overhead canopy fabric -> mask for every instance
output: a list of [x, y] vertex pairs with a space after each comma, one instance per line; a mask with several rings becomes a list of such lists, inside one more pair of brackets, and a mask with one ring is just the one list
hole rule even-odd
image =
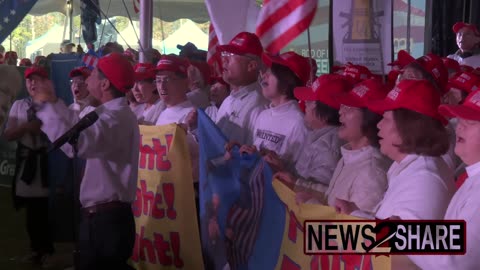
[[[153, 16], [169, 22], [184, 18], [187, 18], [198, 23], [203, 23], [209, 21], [209, 16], [205, 5], [204, 0], [153, 0]], [[66, 0], [42, 0], [37, 2], [30, 12], [33, 15], [43, 15], [52, 12], [59, 12], [66, 14]], [[128, 17], [122, 0], [100, 0], [100, 7], [109, 17], [114, 16], [123, 16]], [[135, 14], [133, 0], [124, 0], [132, 19], [138, 20], [139, 14]], [[80, 15], [80, 0], [72, 0], [73, 4], [73, 16]], [[107, 13], [109, 3], [110, 3], [110, 7]]]

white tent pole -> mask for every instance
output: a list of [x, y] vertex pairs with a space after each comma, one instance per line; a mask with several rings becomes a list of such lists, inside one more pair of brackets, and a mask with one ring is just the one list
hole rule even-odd
[[153, 0], [141, 0], [140, 3], [140, 40], [141, 44], [140, 48], [143, 48], [144, 51], [140, 50], [140, 63], [144, 63], [149, 61], [152, 59], [147, 59], [146, 54], [145, 56], [145, 51], [152, 48], [152, 32], [153, 26], [152, 28], [153, 22]]

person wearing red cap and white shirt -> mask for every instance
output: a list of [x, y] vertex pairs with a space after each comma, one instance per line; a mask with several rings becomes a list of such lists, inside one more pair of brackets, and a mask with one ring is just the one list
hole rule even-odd
[[[134, 86], [134, 71], [132, 66], [124, 56], [118, 53], [111, 53], [99, 59], [98, 63], [87, 80], [88, 91], [103, 104], [95, 109], [99, 118], [92, 125], [81, 132], [78, 138], [78, 156], [86, 160], [86, 164], [80, 187], [80, 199], [82, 215], [82, 220], [79, 226], [78, 248], [79, 252], [79, 269], [133, 269], [126, 263], [131, 255], [135, 240], [135, 224], [131, 204], [134, 200], [138, 173], [139, 144], [140, 136], [136, 117], [128, 106], [125, 94]], [[68, 109], [66, 105], [56, 97], [51, 83], [42, 83], [35, 86], [40, 95], [37, 116], [42, 122], [42, 129], [48, 136], [50, 140], [54, 141], [71, 128], [79, 119], [78, 115]], [[67, 155], [72, 156], [73, 150], [71, 144], [64, 144], [61, 148]]]
[[135, 74], [135, 84], [132, 89], [132, 93], [136, 102], [139, 103], [131, 109], [136, 114], [139, 124], [146, 125], [154, 125], [158, 119], [159, 116], [165, 108], [163, 101], [159, 97], [155, 81], [156, 72], [154, 64], [149, 63], [139, 63], [134, 66]]
[[328, 189], [325, 193], [325, 200], [328, 205], [335, 206], [335, 202], [337, 198], [354, 203], [359, 209], [372, 214], [377, 204], [382, 200], [388, 185], [386, 174], [391, 163], [391, 161], [379, 152], [379, 141], [377, 125], [382, 118], [381, 115], [368, 110], [367, 103], [371, 101], [384, 99], [388, 91], [381, 81], [374, 79], [370, 79], [357, 84], [352, 91], [338, 97], [338, 100], [341, 104], [340, 111], [340, 119], [341, 125], [338, 132], [339, 138], [347, 142], [341, 149], [342, 157], [338, 163], [331, 180]]
[[[440, 104], [440, 96], [431, 83], [425, 80], [404, 80], [390, 91], [384, 100], [369, 102], [368, 108], [374, 112], [383, 113], [383, 118], [378, 125], [380, 141], [380, 149], [382, 153], [394, 161], [387, 173], [388, 181], [388, 187], [383, 199], [376, 208], [375, 217], [380, 219], [397, 218], [404, 220], [441, 219], [444, 215], [449, 202], [455, 191], [453, 174], [441, 157], [448, 149], [449, 145], [447, 133], [444, 126], [446, 121], [437, 111]], [[359, 210], [355, 204], [338, 198], [335, 203], [337, 211], [355, 216], [374, 217]]]
[[190, 63], [185, 59], [172, 55], [164, 55], [157, 64], [156, 69], [156, 84], [157, 90], [166, 107], [164, 111], [162, 111], [157, 120], [156, 125], [164, 125], [174, 123], [180, 124], [186, 122], [187, 115], [194, 109], [194, 105], [187, 99], [188, 85], [188, 75], [187, 71]]
[[452, 29], [456, 36], [456, 40], [458, 48], [457, 52], [453, 54], [447, 56], [447, 57], [455, 60], [461, 65], [467, 65], [473, 67], [473, 68], [480, 67], [480, 33], [476, 25], [462, 22], [458, 22], [453, 25]]
[[[80, 118], [84, 116], [87, 113], [91, 111], [96, 107], [100, 105], [99, 101], [88, 92], [87, 86], [85, 82], [90, 75], [91, 71], [86, 67], [80, 67], [74, 69], [69, 73], [71, 89], [74, 98], [74, 102], [69, 105], [69, 109], [78, 112]], [[85, 107], [90, 107], [90, 108], [84, 111]]]
[[459, 105], [440, 105], [439, 112], [444, 116], [458, 118], [458, 124], [456, 130], [457, 141], [455, 147], [455, 152], [467, 165], [466, 169], [468, 176], [465, 182], [455, 194], [449, 204], [443, 219], [448, 220], [465, 220], [467, 225], [466, 236], [466, 253], [461, 256], [438, 255], [434, 256], [408, 256], [417, 266], [423, 269], [451, 269], [474, 270], [479, 268], [478, 251], [480, 248], [480, 215], [478, 214], [480, 210], [480, 140], [478, 139], [480, 136], [480, 91], [474, 91], [468, 96], [463, 104]]
[[187, 98], [191, 101], [194, 106], [198, 108], [204, 109], [209, 106], [209, 101], [207, 89], [208, 79], [210, 76], [209, 72], [210, 66], [205, 62], [198, 62], [190, 61], [190, 65], [187, 70], [189, 83], [189, 90], [187, 94]]
[[288, 52], [275, 56], [265, 53], [262, 56], [263, 63], [268, 67], [266, 71], [261, 73], [260, 80], [263, 96], [271, 102], [269, 108], [260, 112], [254, 124], [253, 137], [253, 145], [245, 145], [240, 148], [241, 152], [251, 153], [258, 151], [265, 156], [265, 160], [271, 164], [275, 170], [275, 163], [294, 169], [293, 168], [301, 151], [307, 131], [303, 119], [303, 115], [294, 96], [293, 92], [295, 87], [305, 86], [309, 80], [311, 75], [309, 59], [301, 56], [293, 52]]
[[17, 141], [17, 155], [15, 176], [13, 185], [14, 203], [16, 209], [26, 208], [26, 227], [30, 241], [31, 250], [32, 254], [24, 258], [24, 259], [36, 264], [41, 264], [45, 263], [47, 258], [54, 253], [53, 239], [50, 233], [49, 212], [49, 192], [47, 149], [49, 142], [47, 137], [40, 131], [41, 123], [35, 115], [34, 103], [39, 101], [39, 84], [49, 81], [49, 77], [47, 71], [40, 67], [33, 66], [25, 70], [25, 74], [26, 86], [29, 97], [15, 101], [10, 111], [4, 135], [7, 141]]
[[213, 79], [213, 83], [214, 82], [210, 89], [209, 98], [211, 105], [212, 106], [208, 106], [205, 110], [205, 112], [212, 120], [216, 119], [218, 111], [219, 108], [225, 99], [229, 96], [230, 92], [230, 85], [225, 82], [222, 77], [216, 77], [214, 78]]
[[294, 171], [288, 171], [288, 167], [273, 176], [293, 186], [296, 192], [302, 192], [304, 191], [313, 193], [317, 192], [321, 193], [325, 192], [329, 184], [338, 161], [341, 157], [340, 148], [343, 143], [338, 137], [339, 117], [339, 112], [340, 105], [335, 97], [340, 94], [345, 93], [351, 90], [352, 86], [351, 82], [341, 75], [335, 74], [324, 74], [317, 78], [314, 82], [311, 87], [298, 87], [294, 89], [294, 94], [297, 99], [305, 101], [306, 107], [304, 119], [305, 124], [309, 130], [296, 164]]
[[412, 62], [404, 67], [401, 74], [397, 80], [397, 84], [403, 80], [426, 80], [430, 81], [441, 95], [445, 94], [446, 90], [446, 86], [448, 82], [448, 71], [443, 62], [440, 56], [430, 53], [416, 59]]
[[234, 37], [227, 45], [218, 46], [217, 49], [222, 55], [223, 78], [231, 87], [231, 93], [223, 102], [218, 111], [215, 121], [217, 125], [227, 138], [231, 141], [249, 145], [253, 144], [253, 127], [256, 117], [261, 110], [266, 109], [268, 102], [260, 92], [261, 88], [257, 80], [262, 65], [261, 60], [263, 49], [259, 39], [255, 34], [246, 32], [241, 32]]

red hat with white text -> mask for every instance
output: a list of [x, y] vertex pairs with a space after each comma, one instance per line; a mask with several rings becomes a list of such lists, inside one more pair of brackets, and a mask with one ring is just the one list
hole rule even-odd
[[296, 87], [294, 90], [294, 96], [298, 99], [302, 101], [319, 101], [333, 108], [338, 109], [340, 108], [340, 104], [336, 98], [341, 94], [346, 93], [352, 89], [352, 83], [342, 75], [336, 74], [325, 74], [318, 77], [313, 83], [311, 87]]
[[133, 87], [134, 83], [134, 71], [132, 66], [128, 59], [122, 54], [114, 52], [104, 56], [99, 59], [96, 67], [102, 72], [105, 76], [120, 92], [127, 93]]
[[439, 108], [439, 112], [443, 115], [447, 117], [453, 117], [462, 118], [468, 120], [480, 121], [480, 91], [474, 91], [467, 96], [464, 102], [460, 105], [441, 105]]

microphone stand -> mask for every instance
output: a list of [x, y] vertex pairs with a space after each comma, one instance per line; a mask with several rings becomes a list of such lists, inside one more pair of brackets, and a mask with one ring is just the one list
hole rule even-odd
[[79, 199], [80, 185], [81, 179], [79, 179], [79, 172], [82, 171], [77, 168], [78, 160], [78, 139], [80, 134], [81, 133], [77, 132], [69, 138], [68, 143], [72, 145], [73, 151], [73, 164], [72, 168], [73, 180], [73, 212], [74, 216], [73, 221], [73, 227], [75, 247], [73, 253], [74, 269], [80, 269], [79, 265], [80, 259], [79, 257], [80, 253], [78, 242], [79, 244], [79, 234], [80, 212], [80, 204]]

